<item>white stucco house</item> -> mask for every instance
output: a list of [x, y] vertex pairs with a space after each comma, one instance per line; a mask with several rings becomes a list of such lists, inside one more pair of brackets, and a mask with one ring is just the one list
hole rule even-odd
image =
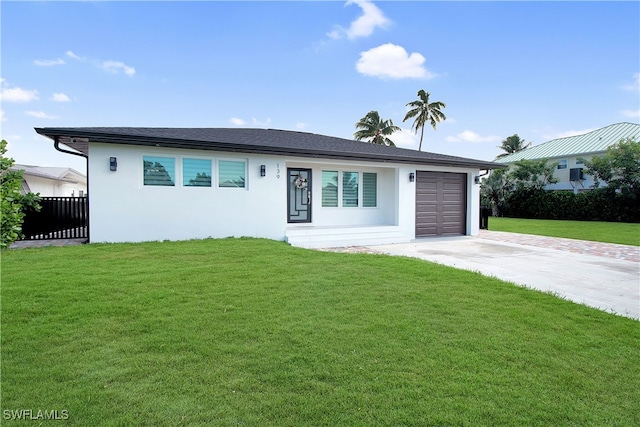
[[53, 167], [15, 164], [10, 169], [23, 171], [23, 192], [39, 193], [41, 197], [81, 197], [86, 195], [87, 191], [87, 179], [84, 174], [68, 167]]
[[130, 242], [247, 236], [283, 240], [300, 247], [321, 247], [408, 242], [421, 237], [449, 235], [473, 235], [479, 232], [479, 175], [481, 171], [504, 167], [497, 163], [378, 145], [303, 132], [267, 129], [225, 128], [36, 128], [36, 132], [53, 140], [57, 149], [62, 144], [88, 159], [90, 242]]
[[581, 159], [589, 160], [595, 156], [604, 155], [608, 148], [623, 139], [631, 138], [640, 141], [640, 124], [625, 122], [607, 126], [584, 134], [560, 138], [536, 145], [515, 153], [496, 159], [495, 162], [507, 165], [511, 165], [520, 160], [535, 160], [546, 159], [557, 164], [553, 175], [558, 179], [558, 183], [546, 185], [545, 190], [569, 190], [576, 193], [591, 189], [594, 184], [593, 177], [585, 173], [584, 165]]

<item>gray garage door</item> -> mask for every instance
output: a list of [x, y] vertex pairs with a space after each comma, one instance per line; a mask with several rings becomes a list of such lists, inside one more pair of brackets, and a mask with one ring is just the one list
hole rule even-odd
[[466, 174], [438, 172], [417, 171], [416, 176], [416, 237], [421, 237], [451, 235], [466, 235]]

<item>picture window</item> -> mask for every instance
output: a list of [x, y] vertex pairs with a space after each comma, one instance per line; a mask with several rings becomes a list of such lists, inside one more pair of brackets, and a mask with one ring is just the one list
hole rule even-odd
[[175, 159], [170, 157], [150, 156], [143, 156], [143, 184], [146, 186], [175, 186]]
[[218, 163], [218, 171], [219, 187], [241, 188], [245, 188], [246, 184], [246, 161], [240, 161], [220, 160]]
[[205, 159], [184, 158], [182, 164], [183, 186], [194, 187], [212, 187], [212, 164], [211, 160]]

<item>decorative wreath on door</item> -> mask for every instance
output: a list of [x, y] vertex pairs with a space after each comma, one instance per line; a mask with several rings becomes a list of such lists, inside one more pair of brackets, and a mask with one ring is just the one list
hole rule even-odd
[[308, 180], [300, 175], [299, 175], [294, 179], [293, 184], [294, 186], [299, 189], [304, 189], [306, 188], [308, 184]]

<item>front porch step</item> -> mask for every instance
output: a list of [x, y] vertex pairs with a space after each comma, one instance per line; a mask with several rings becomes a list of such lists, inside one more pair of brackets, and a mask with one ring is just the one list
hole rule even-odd
[[293, 246], [307, 248], [326, 248], [352, 246], [365, 246], [398, 243], [406, 243], [411, 241], [411, 237], [406, 235], [398, 226], [354, 226], [332, 227], [296, 226], [286, 228], [286, 241]]

